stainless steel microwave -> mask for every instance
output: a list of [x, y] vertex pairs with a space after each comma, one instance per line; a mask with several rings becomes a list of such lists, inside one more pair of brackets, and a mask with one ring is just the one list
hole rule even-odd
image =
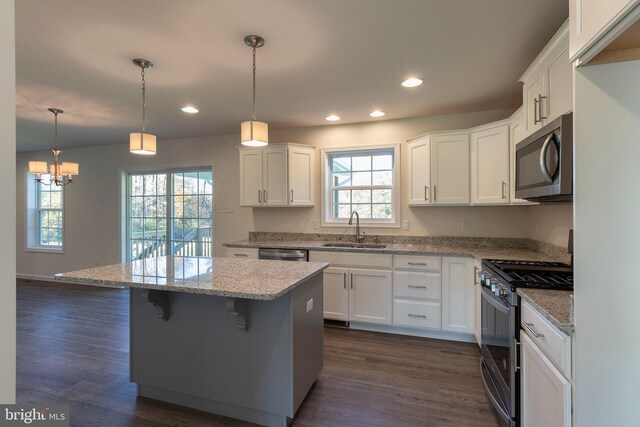
[[572, 112], [562, 116], [549, 123], [516, 145], [515, 164], [515, 194], [517, 198], [540, 202], [553, 201], [571, 201], [573, 197], [573, 133]]

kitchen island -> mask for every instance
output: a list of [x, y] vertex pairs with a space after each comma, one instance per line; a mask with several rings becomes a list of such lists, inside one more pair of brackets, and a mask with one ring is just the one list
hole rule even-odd
[[328, 265], [324, 263], [297, 263], [246, 259], [182, 257], [166, 256], [59, 274], [55, 280], [104, 287], [130, 287], [130, 380], [138, 385], [138, 395], [271, 426], [287, 426], [317, 377], [323, 362], [323, 307], [322, 272]]

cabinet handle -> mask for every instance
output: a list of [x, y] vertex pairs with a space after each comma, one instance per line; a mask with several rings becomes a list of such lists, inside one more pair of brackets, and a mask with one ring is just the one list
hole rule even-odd
[[419, 285], [408, 285], [408, 288], [419, 289], [427, 289], [427, 286]]
[[478, 283], [478, 267], [476, 266], [474, 266], [474, 285], [475, 287]]
[[291, 203], [295, 202], [294, 201], [294, 190], [292, 189], [290, 190], [291, 196]]
[[427, 318], [427, 316], [426, 315], [418, 314], [409, 313], [408, 316], [408, 317], [415, 318]]
[[437, 188], [435, 184], [433, 187], [434, 192], [433, 199], [434, 197], [434, 202], [438, 201], [437, 200]]
[[428, 194], [428, 188], [430, 187], [426, 186], [424, 188], [424, 200], [426, 201], [430, 200], [428, 198], [427, 192]]
[[235, 253], [234, 256], [239, 257], [248, 257], [248, 254], [244, 253]]
[[534, 98], [534, 125], [538, 124], [539, 123], [538, 116], [538, 106], [539, 100], [538, 98]]
[[417, 266], [425, 266], [428, 265], [424, 262], [408, 262], [408, 265]]
[[547, 116], [542, 117], [542, 101], [543, 99], [547, 99], [547, 97], [540, 94], [539, 93], [538, 100], [538, 110], [539, 120], [538, 120], [541, 124], [542, 120], [548, 119], [547, 118]]
[[344, 289], [347, 289], [347, 274], [345, 273], [343, 273], [343, 285]]
[[506, 199], [506, 182], [504, 181], [502, 181], [502, 199]]
[[534, 324], [532, 323], [525, 322], [524, 325], [526, 330], [532, 334], [535, 338], [539, 338], [544, 337], [544, 335], [537, 332], [534, 328]]
[[350, 288], [353, 289], [353, 273], [351, 273], [350, 276]]
[[264, 203], [267, 203], [267, 191], [265, 190], [263, 190], [263, 199]]

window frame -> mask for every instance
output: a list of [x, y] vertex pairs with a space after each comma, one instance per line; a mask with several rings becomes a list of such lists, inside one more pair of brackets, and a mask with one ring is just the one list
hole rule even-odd
[[[65, 193], [64, 186], [60, 186], [61, 200], [61, 208], [40, 208], [40, 195], [43, 184], [35, 180], [35, 175], [27, 172], [27, 208], [26, 233], [27, 243], [25, 251], [30, 252], [35, 252], [64, 254], [65, 242], [66, 223], [65, 204]], [[40, 243], [41, 234], [40, 211], [53, 211], [61, 213], [61, 245], [44, 245]]]
[[[337, 227], [348, 226], [348, 219], [337, 219], [332, 217], [333, 201], [333, 187], [331, 180], [333, 174], [330, 169], [331, 165], [328, 157], [338, 154], [342, 154], [353, 153], [353, 155], [364, 152], [374, 152], [379, 150], [392, 151], [393, 157], [391, 193], [392, 218], [388, 219], [382, 219], [360, 218], [360, 226], [366, 228], [400, 228], [400, 194], [401, 188], [400, 181], [401, 177], [400, 168], [401, 163], [400, 158], [401, 144], [396, 143], [390, 144], [346, 147], [326, 148], [321, 150], [321, 227]], [[356, 186], [362, 189], [370, 189], [389, 188], [389, 186], [382, 186], [370, 185], [368, 186]], [[354, 189], [351, 186], [347, 189]]]
[[131, 193], [130, 177], [134, 175], [157, 175], [161, 174], [166, 175], [167, 179], [166, 186], [166, 195], [167, 205], [165, 213], [167, 256], [171, 255], [171, 236], [173, 232], [173, 226], [172, 207], [171, 202], [174, 195], [172, 188], [172, 175], [175, 174], [197, 172], [211, 172], [212, 180], [211, 198], [212, 202], [211, 223], [211, 243], [210, 252], [212, 257], [214, 256], [215, 242], [214, 226], [215, 222], [215, 173], [213, 165], [207, 165], [203, 166], [166, 168], [158, 169], [142, 169], [122, 170], [122, 193], [124, 200], [122, 200], [122, 214], [121, 219], [122, 225], [121, 258], [123, 262], [128, 262], [132, 260], [131, 247], [131, 226], [130, 215], [132, 194]]

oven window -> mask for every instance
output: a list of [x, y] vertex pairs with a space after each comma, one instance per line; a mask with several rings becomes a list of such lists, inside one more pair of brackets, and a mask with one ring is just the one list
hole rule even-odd
[[511, 323], [515, 320], [510, 318], [510, 308], [498, 309], [489, 301], [491, 297], [482, 292], [482, 343], [486, 348], [490, 354], [492, 359], [496, 366], [499, 374], [507, 387], [510, 385], [510, 333]]

